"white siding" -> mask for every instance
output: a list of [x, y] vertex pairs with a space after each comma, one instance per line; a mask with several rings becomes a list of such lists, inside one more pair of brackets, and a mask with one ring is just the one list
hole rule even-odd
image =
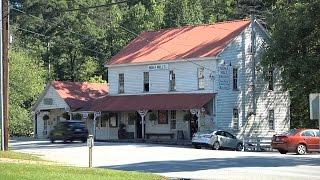
[[[249, 27], [219, 56], [228, 64], [231, 62], [232, 67], [238, 67], [238, 85], [239, 91], [232, 90], [232, 70], [230, 74], [231, 85], [230, 90], [218, 90], [217, 99], [217, 122], [218, 128], [225, 129], [232, 131], [232, 115], [233, 108], [239, 108], [239, 123], [240, 127], [243, 126], [239, 131], [234, 132], [241, 136], [244, 131], [246, 136], [259, 136], [264, 137], [268, 136], [270, 137], [274, 134], [288, 130], [290, 122], [289, 119], [289, 93], [281, 90], [280, 76], [279, 72], [275, 71], [275, 86], [274, 91], [268, 91], [268, 83], [264, 78], [260, 63], [260, 55], [263, 45], [263, 36], [260, 31], [256, 29], [256, 42], [257, 54], [255, 55], [256, 65], [255, 94], [255, 98], [250, 86], [252, 82], [252, 75], [253, 65], [250, 52], [251, 36], [251, 27]], [[275, 118], [275, 130], [269, 130], [268, 121], [268, 111], [274, 108]], [[256, 101], [256, 115], [248, 115], [254, 109], [253, 102]]]
[[[51, 86], [50, 86], [47, 91], [43, 98], [41, 100], [36, 108], [35, 107], [36, 111], [37, 111], [49, 109], [53, 109], [62, 108], [66, 109], [70, 107], [66, 103], [63, 98], [61, 98], [56, 90]], [[42, 100], [46, 98], [52, 98], [53, 100], [53, 104], [51, 105], [45, 105]]]
[[[209, 68], [204, 70], [205, 72], [205, 90], [198, 90], [198, 84], [197, 71], [199, 66], [187, 61], [167, 62], [162, 62], [157, 64], [168, 64], [169, 68], [166, 70], [158, 70], [148, 71], [148, 65], [136, 65], [116, 67], [110, 67], [108, 70], [108, 74], [110, 89], [110, 95], [118, 95], [118, 77], [120, 73], [124, 73], [125, 89], [125, 94], [136, 94], [159, 93], [169, 93], [169, 71], [172, 70], [174, 71], [176, 78], [176, 92], [197, 93], [212, 93], [213, 85], [212, 74], [215, 69], [215, 61], [211, 59], [205, 60], [195, 60], [194, 62], [200, 65]], [[143, 72], [149, 72], [150, 92], [144, 93], [143, 90]]]
[[[169, 93], [169, 71], [174, 70], [176, 77], [176, 93], [217, 93], [214, 102], [210, 108], [214, 109], [214, 120], [215, 128], [233, 131], [232, 124], [233, 108], [239, 109], [239, 131], [234, 131], [237, 135], [270, 137], [273, 134], [285, 131], [289, 129], [290, 122], [289, 115], [289, 94], [281, 89], [280, 73], [275, 70], [275, 86], [274, 91], [268, 91], [268, 83], [264, 78], [263, 71], [260, 64], [260, 56], [263, 49], [266, 37], [255, 23], [254, 27], [256, 34], [255, 39], [256, 43], [255, 66], [255, 79], [253, 75], [253, 65], [251, 49], [251, 25], [247, 28], [238, 37], [234, 39], [217, 58], [194, 60], [194, 62], [206, 67], [205, 72], [205, 90], [198, 90], [198, 80], [197, 76], [198, 66], [195, 64], [187, 61], [165, 62], [155, 62], [151, 64], [168, 64], [168, 69], [164, 70], [149, 71], [150, 92], [146, 93], [143, 92], [143, 72], [148, 72], [148, 64], [134, 64], [126, 66], [117, 66], [109, 67], [108, 73], [110, 89], [110, 95], [118, 95], [118, 73], [124, 73], [125, 85], [125, 95], [161, 93]], [[218, 89], [219, 82], [218, 75], [218, 65], [222, 64], [230, 66], [230, 89], [226, 90]], [[146, 132], [171, 132], [170, 128], [170, 124], [159, 124], [146, 120]], [[232, 88], [232, 70], [235, 66], [238, 70], [238, 90], [234, 91]], [[268, 119], [268, 111], [274, 109], [275, 125], [275, 130], [269, 130]], [[177, 120], [177, 127], [180, 126], [184, 131], [185, 137], [190, 137], [189, 132], [189, 124], [182, 121]], [[256, 84], [254, 89], [252, 83]], [[251, 114], [255, 111], [255, 115]]]

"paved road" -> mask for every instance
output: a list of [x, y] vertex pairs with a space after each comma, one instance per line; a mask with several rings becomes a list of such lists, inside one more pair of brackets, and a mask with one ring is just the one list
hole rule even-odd
[[[205, 149], [196, 149], [181, 147], [159, 145], [143, 144], [116, 143], [96, 142], [94, 147], [93, 164], [94, 167], [108, 168], [133, 171], [141, 171], [150, 172], [170, 177], [200, 179], [283, 179], [320, 179], [320, 154], [314, 154], [298, 156], [293, 154], [282, 155], [275, 152], [246, 152], [224, 151], [217, 151]], [[21, 141], [13, 140], [11, 143], [12, 148], [16, 151], [41, 155], [45, 159], [77, 166], [87, 166], [88, 162], [88, 149], [84, 143], [73, 143], [65, 144], [59, 143], [51, 144], [47, 141]]]

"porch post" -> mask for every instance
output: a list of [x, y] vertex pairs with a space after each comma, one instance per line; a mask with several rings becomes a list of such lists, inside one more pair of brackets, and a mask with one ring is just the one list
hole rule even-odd
[[201, 114], [201, 110], [199, 109], [190, 109], [190, 111], [192, 115], [196, 115], [197, 117], [197, 125], [198, 125], [197, 129], [199, 130], [199, 119]]
[[94, 112], [93, 125], [94, 131], [93, 129], [93, 134], [94, 140], [96, 137], [96, 117], [97, 119], [100, 115], [101, 117], [101, 112]]
[[142, 138], [144, 141], [145, 137], [145, 115], [147, 114], [148, 110], [139, 110], [138, 112], [141, 117], [142, 121], [141, 119], [142, 127]]

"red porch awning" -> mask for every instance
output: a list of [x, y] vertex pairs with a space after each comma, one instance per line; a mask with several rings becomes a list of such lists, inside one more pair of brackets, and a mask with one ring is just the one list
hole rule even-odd
[[149, 110], [179, 110], [198, 109], [202, 107], [210, 101], [215, 96], [211, 92], [206, 94], [161, 94], [139, 95], [129, 95], [111, 96], [107, 96], [103, 98], [94, 100], [86, 106], [81, 109], [83, 111], [135, 111], [144, 109]]

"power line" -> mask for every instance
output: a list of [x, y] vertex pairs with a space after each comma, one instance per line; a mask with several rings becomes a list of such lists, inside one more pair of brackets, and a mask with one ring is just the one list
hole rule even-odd
[[[144, 37], [138, 36], [140, 35], [124, 27], [119, 24], [118, 24], [119, 27], [124, 30], [130, 33], [138, 38], [140, 38], [145, 40], [150, 43], [154, 43], [148, 39]], [[43, 21], [43, 19], [39, 17], [32, 15], [26, 12], [16, 8], [12, 7], [10, 8], [19, 12], [23, 13], [40, 20]], [[206, 67], [191, 60], [188, 59], [184, 59], [187, 61], [198, 66], [213, 72], [215, 71], [210, 68]], [[173, 54], [177, 56], [179, 55], [167, 49], [162, 47], [158, 47], [161, 49], [165, 51]], [[75, 32], [71, 30], [67, 30], [70, 31], [72, 33], [76, 34], [82, 37], [86, 38], [88, 37], [81, 34]], [[93, 6], [88, 8], [95, 8], [102, 7], [105, 5], [100, 5], [98, 6]], [[111, 3], [107, 5], [113, 5], [117, 3], [115, 3]], [[126, 1], [122, 1], [122, 3], [128, 2]], [[80, 10], [81, 8], [79, 9], [74, 9], [76, 10]], [[110, 45], [107, 46], [111, 47]], [[91, 51], [93, 51], [94, 50], [89, 50]], [[56, 24], [57, 25], [60, 23]], [[50, 36], [45, 36], [48, 37]], [[35, 31], [34, 33], [36, 33]], [[39, 34], [38, 32], [37, 34]], [[42, 33], [41, 35], [43, 35]], [[96, 39], [95, 41], [97, 41]], [[88, 50], [90, 49], [86, 49]]]
[[85, 10], [98, 8], [105, 7], [109, 7], [115, 5], [126, 3], [128, 2], [126, 1], [118, 1], [120, 2], [115, 2], [106, 4], [93, 6], [85, 7], [77, 8], [73, 9], [69, 9], [60, 11], [57, 12], [65, 12], [80, 11]]
[[[43, 34], [39, 33], [26, 29], [18, 27], [15, 27], [16, 29], [27, 32], [43, 37], [50, 37]], [[106, 56], [109, 56], [105, 53], [99, 52], [94, 50], [83, 47], [79, 47], [81, 48], [85, 50], [86, 50], [99, 54]], [[69, 44], [75, 47], [75, 45], [69, 42], [66, 43]]]
[[[52, 25], [58, 26], [60, 28], [62, 27], [58, 25], [61, 25], [61, 23], [58, 23], [50, 22], [47, 20], [41, 19], [43, 18], [38, 17], [26, 12], [16, 8], [12, 7], [10, 8], [19, 12], [27, 15], [34, 18], [39, 20], [41, 21], [45, 21]], [[108, 44], [106, 44], [97, 40], [98, 39], [89, 38], [89, 36], [88, 35], [84, 35], [80, 33], [78, 33], [69, 29], [65, 29], [65, 30], [69, 30], [68, 31], [81, 37], [85, 40], [91, 40], [102, 45], [106, 45], [110, 47], [112, 47]], [[46, 36], [49, 37], [51, 36]]]

